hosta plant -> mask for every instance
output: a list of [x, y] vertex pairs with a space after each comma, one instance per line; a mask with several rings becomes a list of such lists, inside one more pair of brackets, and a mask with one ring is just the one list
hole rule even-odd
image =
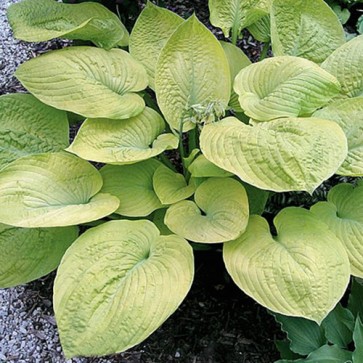
[[[194, 274], [193, 247], [223, 243], [223, 259], [232, 279], [244, 292], [275, 313], [307, 319], [321, 324], [344, 294], [351, 275], [363, 277], [363, 183], [341, 184], [330, 190], [327, 199], [308, 209], [293, 207], [281, 210], [272, 222], [263, 215], [267, 199], [273, 193], [304, 191], [311, 193], [334, 174], [355, 177], [363, 176], [363, 36], [346, 43], [341, 25], [335, 14], [322, 0], [295, 1], [210, 1], [211, 21], [228, 35], [229, 29], [233, 30], [233, 42], [220, 42], [194, 15], [186, 20], [149, 2], [138, 18], [130, 34], [115, 15], [97, 3], [63, 4], [48, 0], [26, 0], [9, 8], [8, 16], [16, 37], [31, 41], [47, 40], [57, 36], [86, 40], [92, 43], [48, 52], [21, 65], [14, 74], [31, 94], [11, 94], [0, 97], [0, 237], [0, 287], [10, 287], [36, 279], [58, 268], [54, 289], [54, 308], [62, 344], [66, 357], [110, 354], [123, 351], [141, 342], [161, 325], [178, 307], [190, 289]], [[271, 39], [274, 56], [253, 64], [235, 44], [241, 28], [258, 23], [263, 17], [265, 37]], [[69, 120], [83, 119], [73, 140], [69, 141]]]

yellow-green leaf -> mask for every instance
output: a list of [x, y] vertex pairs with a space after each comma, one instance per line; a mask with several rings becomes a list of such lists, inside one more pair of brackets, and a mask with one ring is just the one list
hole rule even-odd
[[76, 240], [66, 253], [58, 270], [54, 288], [54, 308], [62, 346], [67, 358], [78, 356], [97, 356], [121, 352], [143, 341], [165, 321], [178, 307], [190, 289], [194, 274], [193, 253], [189, 244], [182, 238], [176, 235], [162, 236], [154, 224], [148, 220], [131, 221], [123, 220], [108, 222], [87, 231]]
[[340, 85], [337, 79], [314, 63], [306, 59], [288, 56], [281, 57], [272, 57], [251, 65], [241, 70], [235, 79], [234, 88], [235, 92], [239, 95], [239, 101], [245, 114], [257, 121], [266, 121], [281, 117], [290, 117], [311, 115], [317, 109], [325, 105], [335, 96], [339, 94], [340, 89]]
[[130, 38], [129, 51], [132, 56], [143, 64], [147, 72], [149, 79], [149, 84], [150, 88], [155, 89], [154, 79], [155, 75], [155, 70], [159, 55], [166, 42], [176, 29], [183, 21], [183, 19], [173, 12], [155, 5], [149, 0], [139, 16], [133, 28]]
[[92, 118], [100, 118], [123, 119], [131, 117], [141, 113], [145, 106], [143, 99], [136, 93], [147, 87], [147, 75], [143, 66], [126, 52], [120, 49], [112, 49], [108, 51], [99, 48], [82, 46], [83, 47], [71, 47], [47, 53], [23, 63], [17, 70], [15, 74], [22, 84], [35, 96], [43, 102], [51, 106]]
[[233, 176], [233, 174], [227, 171], [222, 169], [211, 162], [203, 155], [199, 155], [191, 164], [188, 169], [191, 174], [194, 178], [215, 177], [226, 177]]
[[180, 201], [188, 198], [193, 194], [195, 190], [195, 186], [193, 182], [187, 183], [183, 175], [175, 172], [163, 165], [160, 165], [153, 175], [153, 185], [155, 192], [162, 204], [173, 204]]
[[0, 288], [12, 287], [35, 280], [47, 274], [52, 271], [58, 266], [63, 255], [66, 250], [78, 236], [78, 228], [74, 226], [69, 227], [51, 228], [19, 228], [6, 225], [0, 223]]
[[335, 173], [347, 156], [347, 142], [344, 132], [335, 122], [313, 118], [281, 118], [269, 122], [259, 123], [254, 126], [245, 125], [234, 117], [228, 117], [222, 121], [204, 126], [201, 135], [200, 142], [201, 150], [207, 159], [218, 166], [236, 175], [244, 181], [258, 188], [277, 192], [297, 190], [313, 192], [316, 187]]
[[337, 49], [327, 58], [321, 66], [327, 71], [337, 78], [341, 85], [341, 93], [343, 97], [352, 97], [363, 96], [363, 35], [354, 38]]
[[180, 123], [184, 122], [183, 131], [188, 131], [196, 126], [190, 119], [193, 114], [192, 108], [198, 106], [206, 108], [213, 104], [219, 109], [226, 109], [230, 96], [230, 75], [228, 62], [222, 47], [212, 33], [193, 15], [187, 21], [183, 22], [171, 36], [162, 50], [156, 67], [155, 88], [158, 104], [167, 121], [173, 129], [180, 130]]
[[127, 30], [116, 15], [100, 4], [92, 2], [87, 2], [79, 4], [66, 4], [57, 2], [53, 0], [24, 0], [20, 2], [11, 5], [8, 10], [8, 18], [16, 38], [31, 42], [36, 42], [47, 41], [54, 38], [62, 38], [86, 40], [91, 41], [98, 46], [109, 49], [117, 45], [122, 46], [127, 46], [129, 36]]
[[248, 27], [248, 30], [252, 35], [255, 39], [261, 42], [270, 42], [271, 40], [271, 29], [270, 25], [271, 21], [270, 20], [270, 15], [266, 15]]
[[230, 30], [235, 29], [238, 35], [241, 31], [241, 30], [249, 26], [265, 15], [269, 13], [270, 0], [209, 0], [210, 20], [211, 24], [222, 29], [225, 37], [229, 37]]
[[210, 178], [203, 182], [197, 189], [194, 196], [195, 202], [191, 201], [181, 201], [173, 205], [167, 210], [165, 218], [165, 223], [171, 231], [185, 238], [194, 242], [211, 243], [225, 242], [236, 238], [246, 229], [248, 218], [248, 201], [246, 192], [243, 186], [238, 182], [230, 178]]
[[120, 201], [119, 208], [114, 212], [121, 215], [131, 217], [143, 217], [148, 215], [157, 209], [164, 208], [156, 194], [153, 185], [153, 177], [155, 172], [162, 164], [154, 158], [131, 165], [107, 165], [101, 168], [100, 172], [103, 178], [104, 183], [101, 192], [105, 193], [109, 193], [116, 196]]
[[321, 63], [337, 48], [345, 43], [345, 34], [342, 26], [337, 16], [331, 8], [322, 0], [273, 0], [271, 10], [271, 28], [272, 50], [276, 56], [289, 55], [296, 56], [308, 59], [316, 63]]
[[351, 266], [352, 274], [363, 279], [363, 183], [354, 188], [352, 184], [339, 184], [331, 189], [328, 194], [327, 202], [319, 202], [310, 209], [320, 220], [327, 224], [331, 231], [335, 233], [343, 243], [349, 256]]
[[98, 193], [102, 185], [102, 178], [98, 171], [89, 163], [73, 155], [63, 152], [58, 152], [26, 156], [16, 160], [1, 170], [0, 175], [0, 223], [21, 227], [51, 227], [75, 225], [99, 219], [108, 215], [115, 211], [119, 204], [119, 200], [109, 194]]
[[88, 119], [83, 123], [70, 147], [67, 150], [87, 160], [92, 160], [98, 162], [113, 164], [129, 164], [152, 158], [166, 150], [178, 148], [179, 138], [172, 134], [164, 134], [165, 126], [165, 122], [157, 112], [150, 108], [146, 107], [142, 113], [136, 116], [126, 120], [96, 119]]
[[21, 93], [4, 95], [0, 97], [0, 169], [16, 159], [26, 155], [55, 151], [59, 151], [65, 148], [69, 145], [69, 127], [66, 112], [55, 109], [44, 104], [31, 95]]
[[272, 236], [267, 221], [259, 216], [251, 216], [246, 232], [234, 241], [224, 244], [223, 255], [227, 269], [234, 281], [245, 293], [270, 310], [286, 315], [303, 317], [315, 321], [319, 324], [334, 307], [343, 295], [349, 282], [350, 274], [350, 269], [348, 257], [340, 240], [321, 222], [309, 211], [299, 208], [291, 207], [281, 211], [274, 220], [278, 236]]
[[363, 176], [363, 97], [357, 97], [352, 99], [347, 99], [336, 101], [324, 108], [315, 112], [312, 116], [324, 119], [335, 121], [344, 131], [348, 141], [348, 154], [346, 159], [336, 173], [341, 175], [350, 176]]

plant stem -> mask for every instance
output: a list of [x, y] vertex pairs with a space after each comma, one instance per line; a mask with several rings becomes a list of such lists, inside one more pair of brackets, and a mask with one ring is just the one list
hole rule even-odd
[[232, 28], [232, 36], [231, 41], [233, 45], [237, 45], [238, 35], [238, 28], [235, 24]]
[[185, 162], [184, 164], [185, 152], [183, 142], [183, 119], [181, 116], [179, 124], [179, 150], [180, 158], [182, 163], [183, 171], [184, 176], [186, 172]]
[[167, 166], [175, 172], [177, 171], [175, 167], [167, 157], [163, 153], [159, 155], [160, 160]]
[[188, 145], [189, 155], [194, 149], [198, 148], [198, 141], [197, 143], [198, 133], [197, 126], [189, 132]]
[[266, 42], [265, 42], [262, 50], [260, 56], [259, 61], [261, 61], [267, 57], [267, 54], [270, 47], [270, 41]]

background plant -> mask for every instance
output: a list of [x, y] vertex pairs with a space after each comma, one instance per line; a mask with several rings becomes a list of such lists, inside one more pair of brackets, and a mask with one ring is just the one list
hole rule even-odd
[[[176, 310], [191, 286], [194, 272], [192, 245], [223, 243], [223, 257], [228, 271], [238, 286], [257, 301], [276, 313], [309, 319], [320, 325], [343, 296], [352, 274], [362, 278], [362, 184], [339, 184], [330, 191], [326, 202], [317, 203], [311, 209], [287, 208], [278, 213], [272, 224], [262, 216], [269, 194], [290, 191], [313, 191], [333, 174], [354, 177], [362, 176], [362, 37], [346, 42], [343, 29], [335, 13], [322, 1], [303, 1], [210, 2], [211, 22], [228, 36], [231, 29], [233, 43], [219, 42], [194, 16], [184, 20], [171, 12], [149, 3], [138, 18], [130, 35], [116, 16], [97, 3], [61, 4], [48, 0], [26, 0], [9, 8], [9, 20], [18, 38], [38, 41], [60, 36], [90, 41], [96, 46], [76, 46], [48, 53], [24, 63], [16, 72], [16, 76], [32, 95], [8, 95], [0, 97], [2, 154], [0, 176], [0, 209], [2, 262], [0, 284], [7, 287], [36, 279], [59, 266], [54, 291], [54, 306], [62, 344], [67, 357], [78, 355], [103, 355], [125, 350], [144, 340]], [[252, 65], [236, 44], [241, 30], [246, 27], [267, 43], [261, 58], [267, 54], [270, 39], [274, 56]], [[68, 112], [74, 113], [84, 120], [71, 144], [68, 140]], [[97, 170], [89, 161], [106, 164]], [[129, 52], [119, 49], [128, 45]]]

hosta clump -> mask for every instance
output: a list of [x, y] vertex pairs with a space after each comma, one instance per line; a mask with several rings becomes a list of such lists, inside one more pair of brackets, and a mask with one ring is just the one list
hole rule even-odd
[[[351, 275], [363, 277], [363, 231], [362, 211], [363, 185], [338, 185], [331, 190], [326, 201], [318, 203], [309, 210], [295, 207], [281, 210], [270, 225], [263, 215], [269, 194], [289, 191], [312, 191], [334, 174], [353, 177], [363, 176], [363, 67], [363, 37], [345, 43], [343, 30], [332, 10], [321, 1], [240, 1], [237, 8], [232, 1], [210, 2], [211, 22], [228, 33], [232, 27], [232, 42], [220, 42], [194, 15], [185, 20], [167, 10], [148, 3], [140, 15], [130, 35], [115, 15], [96, 3], [75, 6], [46, 0], [26, 0], [10, 7], [8, 15], [17, 37], [27, 40], [43, 40], [58, 36], [91, 41], [97, 46], [76, 46], [44, 54], [21, 65], [15, 74], [31, 94], [0, 96], [0, 202], [0, 257], [0, 286], [9, 287], [36, 279], [59, 266], [54, 288], [54, 305], [62, 346], [67, 357], [110, 354], [123, 351], [143, 341], [175, 311], [190, 289], [194, 274], [192, 242], [210, 244], [223, 243], [223, 258], [228, 272], [239, 287], [258, 302], [276, 313], [308, 319], [320, 324], [343, 296]], [[271, 40], [274, 56], [253, 65], [235, 43], [240, 32], [245, 26], [265, 41]], [[83, 121], [70, 145], [67, 112], [76, 113]], [[93, 163], [104, 163], [98, 170]]]

